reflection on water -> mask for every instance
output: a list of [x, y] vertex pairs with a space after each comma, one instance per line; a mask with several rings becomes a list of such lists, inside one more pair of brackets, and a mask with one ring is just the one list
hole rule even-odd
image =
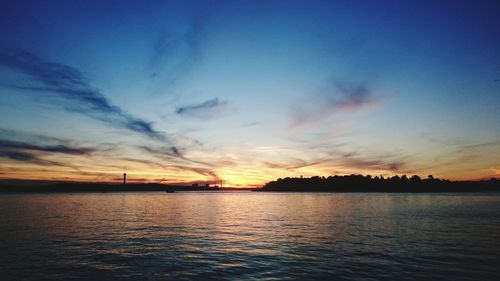
[[162, 280], [281, 279], [394, 280], [495, 280], [500, 274], [497, 264], [500, 259], [500, 196], [492, 194], [404, 194], [331, 194], [277, 193], [152, 193], [34, 194], [16, 194], [0, 195], [0, 274], [2, 280], [71, 279], [105, 279]]

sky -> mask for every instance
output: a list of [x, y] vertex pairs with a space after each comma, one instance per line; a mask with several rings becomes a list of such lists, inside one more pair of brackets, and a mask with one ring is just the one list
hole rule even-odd
[[191, 184], [195, 182], [217, 184], [222, 180], [225, 186], [260, 186], [273, 179], [291, 176], [321, 176], [353, 174], [392, 176], [401, 174], [439, 177], [454, 180], [477, 180], [500, 176], [500, 4], [496, 1], [167, 1], [69, 1], [0, 1], [0, 179], [95, 181], [119, 181], [126, 171], [129, 181]]

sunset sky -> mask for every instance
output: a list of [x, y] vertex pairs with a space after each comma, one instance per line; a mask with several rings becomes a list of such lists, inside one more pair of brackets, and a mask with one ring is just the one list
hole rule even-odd
[[347, 174], [353, 173], [390, 176], [405, 174], [431, 175], [454, 180], [500, 177], [500, 1], [207, 1], [0, 1], [0, 178], [99, 181], [116, 181], [126, 171], [131, 181], [186, 183], [223, 180], [228, 186], [257, 186], [278, 177]]

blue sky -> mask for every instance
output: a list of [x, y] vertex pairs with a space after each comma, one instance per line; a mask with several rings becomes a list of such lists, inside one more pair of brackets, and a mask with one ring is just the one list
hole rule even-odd
[[138, 181], [184, 182], [224, 180], [234, 186], [258, 185], [277, 177], [360, 173], [378, 175], [408, 174], [433, 175], [453, 179], [487, 178], [500, 175], [500, 16], [500, 5], [494, 1], [313, 1], [5, 1], [0, 4], [0, 177], [111, 181], [125, 171]]

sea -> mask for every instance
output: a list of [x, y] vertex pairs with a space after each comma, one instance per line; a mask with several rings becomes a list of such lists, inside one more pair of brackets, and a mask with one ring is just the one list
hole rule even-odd
[[115, 193], [22, 193], [0, 194], [0, 280], [500, 280], [500, 193], [449, 193], [427, 194], [379, 193], [283, 193], [261, 192], [119, 192]]

